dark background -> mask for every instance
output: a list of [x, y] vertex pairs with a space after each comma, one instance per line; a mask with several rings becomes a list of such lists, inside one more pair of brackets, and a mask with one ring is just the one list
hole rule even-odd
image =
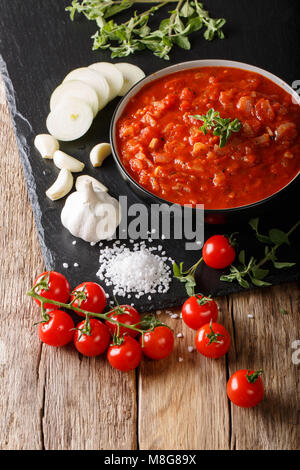
[[[61, 226], [60, 213], [65, 200], [51, 202], [45, 195], [45, 191], [55, 179], [58, 171], [52, 162], [43, 160], [33, 146], [35, 134], [46, 132], [45, 120], [49, 110], [49, 98], [53, 90], [71, 69], [88, 65], [93, 62], [111, 60], [109, 51], [92, 51], [92, 42], [90, 38], [97, 26], [80, 15], [73, 24], [64, 9], [72, 0], [0, 0], [0, 37], [1, 71], [5, 81], [8, 100], [14, 122], [22, 163], [45, 261], [47, 268], [65, 272], [61, 263], [66, 262], [71, 266], [65, 273], [73, 286], [84, 280], [97, 280], [95, 274], [98, 269], [99, 246], [92, 247], [78, 238], [75, 247], [71, 243], [74, 238]], [[169, 65], [187, 60], [213, 58], [229, 59], [246, 62], [263, 68], [279, 76], [291, 85], [294, 80], [300, 79], [299, 54], [300, 46], [299, 37], [300, 27], [299, 0], [205, 0], [204, 5], [213, 17], [224, 17], [228, 20], [224, 28], [226, 39], [209, 42], [203, 39], [201, 31], [193, 36], [191, 52], [173, 48], [170, 61], [163, 61], [147, 50], [125, 58], [116, 59], [112, 62], [130, 62], [138, 65], [148, 74]], [[91, 168], [88, 155], [91, 147], [98, 142], [107, 141], [110, 121], [118, 99], [116, 99], [100, 112], [87, 135], [75, 143], [63, 143], [60, 148], [86, 162], [86, 172], [98, 178], [108, 186], [112, 195], [127, 194], [129, 203], [140, 202], [129, 190], [117, 171], [112, 159], [108, 159], [100, 170]], [[167, 294], [154, 296], [152, 301], [140, 299], [134, 303], [143, 311], [180, 304], [185, 296], [185, 289], [176, 280]], [[199, 290], [216, 295], [223, 295], [240, 289], [238, 285], [219, 282], [219, 273], [203, 266], [199, 271]], [[168, 255], [189, 266], [195, 262], [199, 253], [185, 252], [183, 242], [175, 241], [161, 242]], [[263, 252], [245, 223], [240, 223], [238, 227], [229, 227], [239, 231], [239, 245], [246, 248], [246, 253], [259, 257]], [[285, 216], [286, 207], [279, 207], [277, 214], [263, 220], [264, 226], [283, 228], [291, 226], [297, 219], [299, 212], [296, 204], [296, 213], [288, 221]], [[286, 271], [274, 271], [268, 280], [274, 283], [296, 280], [299, 276], [297, 267]], [[280, 249], [280, 259], [293, 262], [299, 251], [295, 240], [299, 238], [296, 233], [293, 237], [293, 249]], [[173, 7], [168, 6], [156, 13], [159, 20], [167, 16], [167, 11]], [[206, 227], [206, 237], [221, 230], [214, 227]], [[136, 10], [143, 11], [150, 6], [146, 4], [136, 6]], [[127, 18], [131, 13], [126, 12], [119, 18]], [[72, 267], [74, 262], [79, 262], [79, 268]]]

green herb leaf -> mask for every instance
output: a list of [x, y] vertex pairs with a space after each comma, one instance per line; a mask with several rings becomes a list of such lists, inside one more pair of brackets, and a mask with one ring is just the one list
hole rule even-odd
[[269, 269], [263, 269], [262, 266], [268, 262], [272, 262], [274, 267], [278, 269], [288, 268], [293, 266], [297, 263], [291, 262], [281, 262], [277, 261], [276, 253], [279, 247], [283, 244], [290, 244], [289, 237], [296, 229], [300, 224], [300, 220], [286, 233], [278, 229], [271, 229], [268, 236], [261, 235], [258, 231], [259, 218], [249, 220], [249, 224], [255, 232], [257, 238], [262, 242], [267, 244], [264, 250], [265, 256], [259, 261], [251, 257], [247, 266], [245, 251], [243, 250], [240, 252], [238, 258], [240, 265], [238, 266], [230, 265], [230, 274], [223, 275], [219, 278], [223, 281], [228, 282], [237, 281], [242, 287], [249, 287], [249, 282], [244, 278], [249, 278], [253, 285], [261, 287], [271, 285], [271, 283], [264, 280], [269, 274]]
[[192, 47], [187, 36], [203, 28], [205, 39], [211, 40], [215, 37], [224, 39], [222, 28], [227, 20], [221, 18], [215, 19], [211, 18], [208, 11], [204, 10], [202, 3], [197, 0], [178, 0], [175, 10], [169, 11], [169, 17], [161, 21], [158, 29], [152, 29], [149, 23], [151, 17], [161, 8], [169, 4], [169, 0], [164, 0], [147, 10], [141, 13], [134, 12], [130, 19], [122, 23], [116, 23], [111, 18], [128, 9], [134, 5], [135, 1], [122, 0], [119, 4], [112, 0], [73, 0], [70, 6], [66, 8], [70, 15], [70, 19], [74, 20], [76, 13], [81, 14], [91, 21], [95, 21], [98, 29], [92, 37], [93, 41], [93, 50], [102, 49], [110, 49], [112, 58], [117, 57], [124, 57], [146, 48], [162, 59], [169, 60], [169, 53], [175, 45], [187, 50]]
[[293, 266], [297, 264], [293, 262], [279, 262], [272, 260], [274, 261], [272, 261], [275, 268], [280, 269], [292, 267]]
[[279, 309], [281, 314], [286, 315], [289, 313], [283, 308], [281, 306]]
[[191, 45], [189, 39], [187, 37], [183, 36], [178, 36], [173, 38], [175, 43], [176, 44], [183, 49], [188, 50], [192, 49], [191, 48]]
[[289, 239], [287, 234], [281, 230], [277, 229], [271, 229], [269, 232], [269, 237], [274, 244], [285, 244], [283, 243], [290, 245]]
[[254, 218], [256, 219], [251, 219], [249, 222], [249, 224], [253, 229], [255, 231], [257, 239], [261, 242], [264, 243], [271, 243], [271, 241], [269, 237], [268, 236], [262, 235], [258, 232], [258, 228], [259, 218]]
[[208, 131], [213, 130], [213, 135], [220, 137], [219, 144], [220, 148], [225, 146], [229, 138], [233, 132], [239, 132], [241, 128], [241, 123], [237, 118], [232, 121], [228, 118], [224, 119], [220, 117], [220, 113], [212, 108], [208, 110], [207, 115], [191, 115], [188, 117], [195, 119], [203, 121], [205, 123], [199, 129], [206, 135]]

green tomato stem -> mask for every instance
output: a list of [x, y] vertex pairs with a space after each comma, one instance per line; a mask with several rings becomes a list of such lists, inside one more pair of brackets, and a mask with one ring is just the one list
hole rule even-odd
[[49, 300], [35, 292], [35, 288], [38, 286], [34, 286], [31, 290], [27, 292], [27, 295], [40, 301], [41, 303], [43, 318], [46, 319], [45, 315], [47, 315], [44, 310], [44, 306], [45, 300], [53, 305], [80, 313], [84, 314], [86, 316], [91, 317], [89, 316], [100, 318], [104, 320], [107, 320], [116, 324], [120, 327], [123, 327], [132, 330], [136, 331], [141, 334], [144, 334], [144, 331], [138, 328], [134, 325], [125, 324], [108, 316], [116, 311], [113, 309], [105, 313], [98, 313], [90, 312], [81, 308], [74, 306], [71, 302], [67, 304], [57, 301], [50, 299]]

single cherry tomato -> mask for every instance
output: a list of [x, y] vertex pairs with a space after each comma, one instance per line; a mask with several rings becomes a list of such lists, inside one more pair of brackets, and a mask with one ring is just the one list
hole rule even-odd
[[98, 320], [91, 317], [90, 322], [90, 331], [88, 335], [85, 331], [85, 321], [80, 322], [77, 326], [74, 337], [74, 343], [77, 350], [82, 354], [89, 357], [97, 356], [101, 354], [105, 351], [109, 344], [110, 338], [109, 332], [105, 324]]
[[[172, 332], [168, 327], [164, 326], [156, 326], [152, 331], [147, 331], [144, 335], [144, 345], [142, 348], [143, 353], [148, 357], [156, 360], [163, 359], [170, 355], [173, 350], [174, 344], [174, 336]], [[142, 337], [140, 337], [140, 344], [143, 345]]]
[[228, 238], [222, 235], [214, 235], [208, 239], [205, 243], [203, 247], [202, 254], [204, 262], [210, 267], [216, 269], [222, 269], [232, 264], [234, 260], [236, 255], [235, 250], [231, 244]]
[[[94, 282], [84, 282], [77, 286], [72, 292], [71, 297], [71, 302], [77, 296], [79, 297], [73, 302], [73, 306], [80, 308], [87, 311], [97, 313], [101, 313], [104, 309], [107, 303], [105, 292], [102, 287], [98, 284]], [[76, 312], [79, 315], [85, 317], [84, 313]]]
[[46, 314], [51, 318], [46, 322], [39, 323], [38, 329], [38, 333], [40, 338], [42, 342], [48, 345], [58, 347], [63, 346], [70, 342], [73, 338], [74, 334], [74, 328], [75, 326], [72, 318], [68, 314], [63, 311], [59, 310], [54, 310]]
[[107, 358], [112, 367], [121, 371], [126, 372], [136, 368], [140, 364], [142, 356], [142, 350], [140, 345], [138, 341], [126, 334], [121, 340], [121, 344], [111, 345], [108, 350], [107, 354]]
[[[129, 325], [134, 325], [140, 322], [141, 320], [140, 316], [137, 310], [131, 306], [127, 305], [122, 305], [116, 307], [115, 311], [109, 314], [108, 316], [113, 319], [124, 324]], [[119, 333], [119, 337], [126, 333], [133, 337], [137, 336], [138, 332], [125, 327], [120, 326]], [[117, 333], [117, 324], [114, 323], [107, 320], [106, 324], [109, 330], [112, 335]]]
[[183, 305], [181, 310], [182, 314], [182, 318], [186, 325], [192, 329], [196, 330], [203, 326], [211, 321], [216, 322], [218, 317], [218, 307], [215, 301], [211, 299], [204, 297], [200, 295], [196, 295], [188, 298]]
[[230, 378], [227, 385], [227, 394], [230, 400], [236, 405], [240, 407], [247, 408], [256, 406], [263, 399], [264, 393], [264, 387], [260, 376], [263, 370], [253, 371], [245, 369], [241, 369], [234, 373]]
[[[39, 295], [47, 299], [51, 299], [63, 303], [67, 303], [69, 299], [71, 290], [69, 283], [65, 277], [61, 274], [57, 272], [53, 271], [47, 271], [38, 276], [34, 284], [35, 285], [42, 281], [48, 284], [48, 290], [42, 286], [40, 286], [35, 290]], [[54, 304], [49, 303], [44, 304], [44, 309], [49, 309], [54, 308]], [[39, 299], [33, 299], [40, 305], [42, 304]]]
[[218, 358], [225, 355], [230, 348], [231, 340], [230, 336], [228, 332], [223, 325], [216, 323], [211, 322], [202, 327], [197, 331], [195, 339], [195, 343], [196, 347], [201, 354], [207, 357], [212, 358]]

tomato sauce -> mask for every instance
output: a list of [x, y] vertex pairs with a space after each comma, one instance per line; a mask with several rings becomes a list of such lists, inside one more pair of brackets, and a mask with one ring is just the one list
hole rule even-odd
[[[219, 209], [243, 206], [263, 199], [278, 191], [296, 176], [300, 169], [300, 105], [293, 104], [291, 95], [271, 81], [259, 74], [234, 68], [214, 67], [207, 67], [177, 72], [156, 80], [146, 85], [131, 99], [117, 123], [117, 149], [122, 162], [127, 171], [140, 185], [161, 198], [179, 204], [204, 204], [206, 209]], [[219, 148], [219, 138], [210, 131], [205, 135], [199, 129], [203, 122], [189, 117], [194, 114], [206, 114], [211, 107], [220, 112], [222, 118], [238, 119], [243, 123], [240, 131], [231, 135], [224, 147]]]

